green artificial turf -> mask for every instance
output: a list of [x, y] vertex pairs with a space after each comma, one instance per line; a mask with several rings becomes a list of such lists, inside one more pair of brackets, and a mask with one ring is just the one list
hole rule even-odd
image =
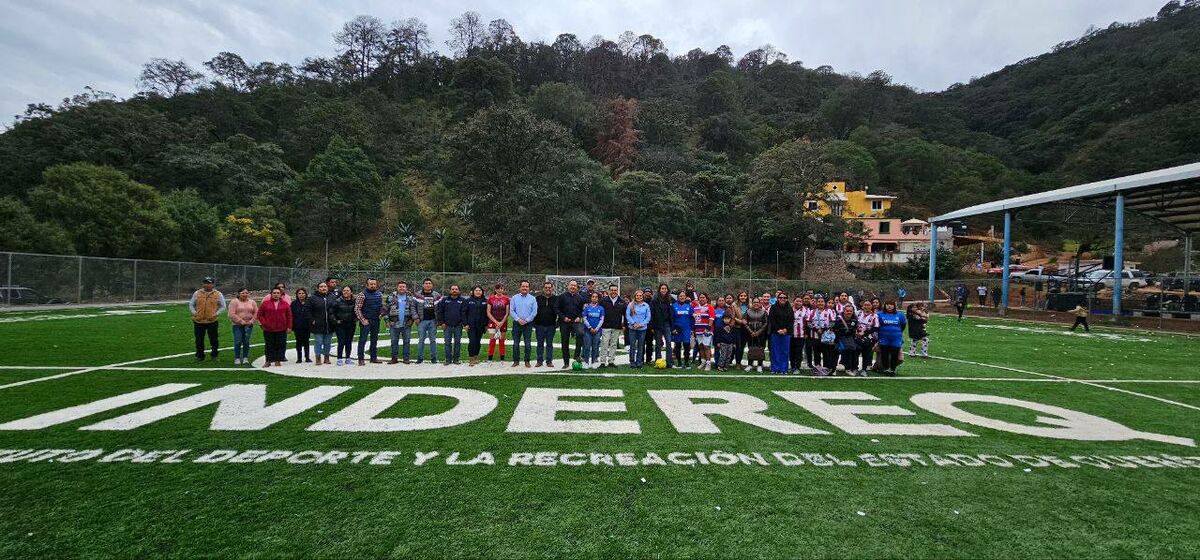
[[[1144, 440], [1094, 442], [1033, 437], [965, 424], [917, 408], [908, 399], [919, 392], [957, 392], [996, 395], [1087, 412], [1141, 431], [1200, 439], [1200, 383], [1195, 360], [1200, 339], [1103, 328], [1092, 330], [1127, 338], [1120, 340], [991, 328], [984, 324], [1061, 331], [1063, 326], [937, 316], [930, 323], [932, 360], [909, 358], [900, 369], [901, 379], [827, 379], [638, 369], [642, 376], [525, 375], [419, 380], [342, 380], [293, 378], [252, 368], [229, 372], [232, 351], [197, 365], [189, 355], [137, 363], [148, 370], [102, 369], [0, 389], [0, 423], [168, 383], [196, 383], [200, 387], [49, 428], [0, 432], [0, 449], [192, 450], [192, 458], [210, 450], [398, 451], [394, 464], [139, 464], [131, 462], [0, 463], [0, 557], [433, 557], [1027, 557], [1195, 557], [1200, 555], [1200, 468], [866, 466], [860, 454], [1133, 455], [1200, 455], [1196, 448]], [[0, 357], [3, 366], [103, 366], [191, 352], [191, 325], [182, 306], [161, 306], [165, 313], [0, 323], [0, 332], [9, 347]], [[498, 408], [480, 420], [445, 429], [386, 433], [314, 432], [309, 425], [387, 385], [481, 389], [499, 399]], [[214, 405], [127, 431], [82, 431], [81, 426], [233, 383], [265, 384], [269, 404], [324, 384], [353, 387], [330, 400], [260, 431], [213, 431]], [[505, 432], [519, 399], [530, 388], [621, 389], [626, 413], [560, 413], [559, 418], [636, 419], [641, 434], [522, 434]], [[713, 452], [818, 453], [856, 462], [855, 467], [783, 466], [507, 466], [509, 455], [522, 452]], [[830, 432], [826, 435], [784, 435], [716, 416], [720, 434], [678, 433], [646, 391], [662, 389], [741, 391], [766, 401], [771, 416]], [[978, 437], [851, 435], [780, 397], [774, 391], [862, 391], [909, 410], [914, 416], [866, 416], [872, 422], [949, 424]], [[444, 411], [454, 403], [446, 397], [414, 396], [399, 402], [381, 416], [414, 416]], [[974, 403], [961, 408], [1010, 422], [1037, 426], [1038, 413], [1002, 405]], [[0, 369], [0, 387], [73, 370]], [[490, 451], [497, 465], [447, 465], [444, 458], [453, 451], [467, 458]], [[1060, 380], [1154, 380], [1166, 383], [1068, 383]], [[415, 451], [442, 452], [423, 466], [412, 464]], [[222, 345], [232, 343], [227, 323], [221, 323]], [[635, 373], [625, 367], [603, 373]]]

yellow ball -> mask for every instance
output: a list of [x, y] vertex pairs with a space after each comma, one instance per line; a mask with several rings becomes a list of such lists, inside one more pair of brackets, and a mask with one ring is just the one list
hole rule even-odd
[[657, 369], [666, 369], [667, 365], [667, 363], [665, 359], [659, 358], [661, 359], [657, 359], [654, 363], [654, 367]]

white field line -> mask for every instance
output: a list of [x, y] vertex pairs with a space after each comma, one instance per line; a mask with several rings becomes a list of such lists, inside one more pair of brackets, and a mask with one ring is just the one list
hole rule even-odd
[[[0, 390], [17, 387], [40, 382], [53, 380], [86, 373], [103, 370], [111, 370], [121, 367], [128, 366], [166, 359], [189, 356], [193, 356], [196, 352], [189, 352], [149, 358], [140, 359], [100, 366], [93, 366], [48, 376], [20, 381], [3, 385], [0, 385]], [[218, 348], [219, 351], [232, 350], [233, 346]], [[264, 345], [260, 344], [251, 344], [251, 347]]]
[[0, 366], [0, 370], [68, 370], [81, 369], [94, 366], [31, 366], [9, 365]]
[[[1134, 327], [1129, 327], [1099, 323], [1090, 326], [1094, 330], [1098, 329], [1102, 331], [1106, 330], [1120, 332], [1125, 332], [1165, 337], [1200, 338], [1200, 334], [1187, 332], [1163, 330], [1156, 330]], [[1042, 326], [1062, 326], [1066, 329], [1065, 323], [1047, 320], [1024, 319], [1004, 317], [986, 316], [964, 315], [965, 318], [989, 321], [1023, 323]], [[937, 311], [930, 314], [952, 318], [956, 318], [956, 313], [952, 312]]]
[[[523, 371], [517, 370], [458, 377], [468, 378], [514, 376], [549, 376], [617, 378], [692, 378], [717, 380], [721, 379], [796, 380], [909, 381], [971, 381], [1004, 382], [1067, 383], [1079, 383], [1079, 380], [1054, 376], [1033, 378], [944, 376], [854, 377], [841, 376], [819, 377], [808, 375], [735, 374], [639, 373], [599, 373], [564, 371]], [[166, 372], [249, 372], [278, 373], [269, 369], [240, 367], [155, 367], [133, 366], [107, 366], [102, 369], [117, 371]], [[1142, 379], [1100, 379], [1087, 381], [1087, 383], [1194, 384], [1200, 384], [1200, 380]], [[431, 379], [453, 379], [457, 377], [448, 376], [439, 378], [349, 379], [355, 381], [407, 381]], [[310, 379], [338, 381], [338, 377], [304, 377]]]
[[931, 358], [954, 362], [998, 369], [1064, 381], [1082, 384], [1149, 399], [1193, 410], [1200, 411], [1200, 407], [1152, 395], [1145, 394], [1100, 384], [1096, 381], [1074, 379], [1056, 375], [1042, 373], [1008, 367], [965, 360], [938, 356], [931, 356]]

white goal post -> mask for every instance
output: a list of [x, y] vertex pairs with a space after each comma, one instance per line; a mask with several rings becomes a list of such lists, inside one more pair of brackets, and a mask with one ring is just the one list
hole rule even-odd
[[550, 282], [554, 288], [554, 293], [558, 294], [566, 292], [568, 283], [573, 280], [578, 282], [581, 290], [585, 288], [587, 280], [594, 280], [596, 284], [597, 290], [603, 292], [607, 290], [609, 285], [613, 284], [617, 285], [619, 291], [621, 286], [621, 278], [616, 276], [546, 275], [546, 282]]

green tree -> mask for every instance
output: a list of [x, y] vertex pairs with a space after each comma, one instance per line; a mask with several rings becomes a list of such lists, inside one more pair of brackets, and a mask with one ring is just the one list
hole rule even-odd
[[28, 207], [20, 201], [12, 197], [1, 197], [0, 202], [0, 247], [5, 251], [30, 252], [57, 254], [74, 254], [74, 248], [69, 233], [56, 223], [39, 221]]
[[595, 139], [596, 135], [598, 117], [596, 107], [591, 101], [587, 93], [574, 85], [556, 82], [539, 85], [533, 92], [528, 101], [531, 111], [537, 116], [557, 123], [568, 129], [580, 145], [588, 145]]
[[679, 191], [671, 188], [660, 174], [641, 171], [630, 171], [620, 176], [615, 182], [613, 210], [618, 223], [624, 226], [617, 231], [622, 246], [639, 246], [657, 239], [668, 239], [681, 232], [683, 226], [676, 218], [684, 205], [684, 200]]
[[515, 96], [514, 73], [509, 66], [493, 57], [471, 56], [460, 60], [456, 63], [451, 77], [451, 85], [458, 99], [469, 113], [479, 109], [507, 102]]
[[303, 243], [346, 240], [356, 238], [375, 224], [381, 215], [383, 182], [374, 165], [361, 148], [355, 146], [335, 135], [323, 152], [313, 158], [305, 171], [297, 180], [290, 183], [280, 194], [282, 205], [286, 210], [287, 221]]
[[183, 189], [194, 188], [205, 201], [223, 211], [250, 205], [252, 200], [270, 192], [296, 177], [296, 173], [284, 160], [284, 154], [280, 147], [271, 143], [259, 143], [247, 136], [239, 134], [206, 146], [178, 145], [169, 147], [161, 156], [162, 164], [155, 176], [155, 184], [161, 187]]
[[805, 209], [805, 202], [823, 196], [823, 185], [834, 172], [834, 166], [829, 160], [825, 143], [802, 140], [795, 140], [770, 148], [751, 163], [745, 192], [739, 208], [749, 217], [752, 235], [777, 243], [781, 243], [828, 238], [827, 227], [837, 227], [836, 223], [818, 220]]
[[215, 207], [202, 199], [194, 189], [172, 191], [163, 197], [163, 205], [167, 213], [180, 229], [180, 249], [182, 257], [189, 260], [205, 261], [212, 258], [216, 246], [218, 230], [221, 223], [220, 215]]
[[448, 184], [459, 197], [478, 231], [487, 236], [543, 244], [571, 235], [588, 235], [579, 229], [581, 224], [590, 224], [596, 236], [611, 231], [611, 226], [600, 210], [611, 197], [611, 186], [603, 167], [574, 147], [569, 134], [561, 125], [537, 117], [523, 107], [509, 105], [485, 109], [458, 127], [449, 141], [453, 154], [446, 169]]
[[170, 258], [178, 255], [179, 227], [163, 207], [160, 195], [151, 187], [134, 181], [117, 169], [83, 163], [53, 166], [45, 171], [43, 184], [31, 191], [30, 199], [37, 217], [60, 224], [67, 232], [76, 250], [85, 255], [136, 258]]

